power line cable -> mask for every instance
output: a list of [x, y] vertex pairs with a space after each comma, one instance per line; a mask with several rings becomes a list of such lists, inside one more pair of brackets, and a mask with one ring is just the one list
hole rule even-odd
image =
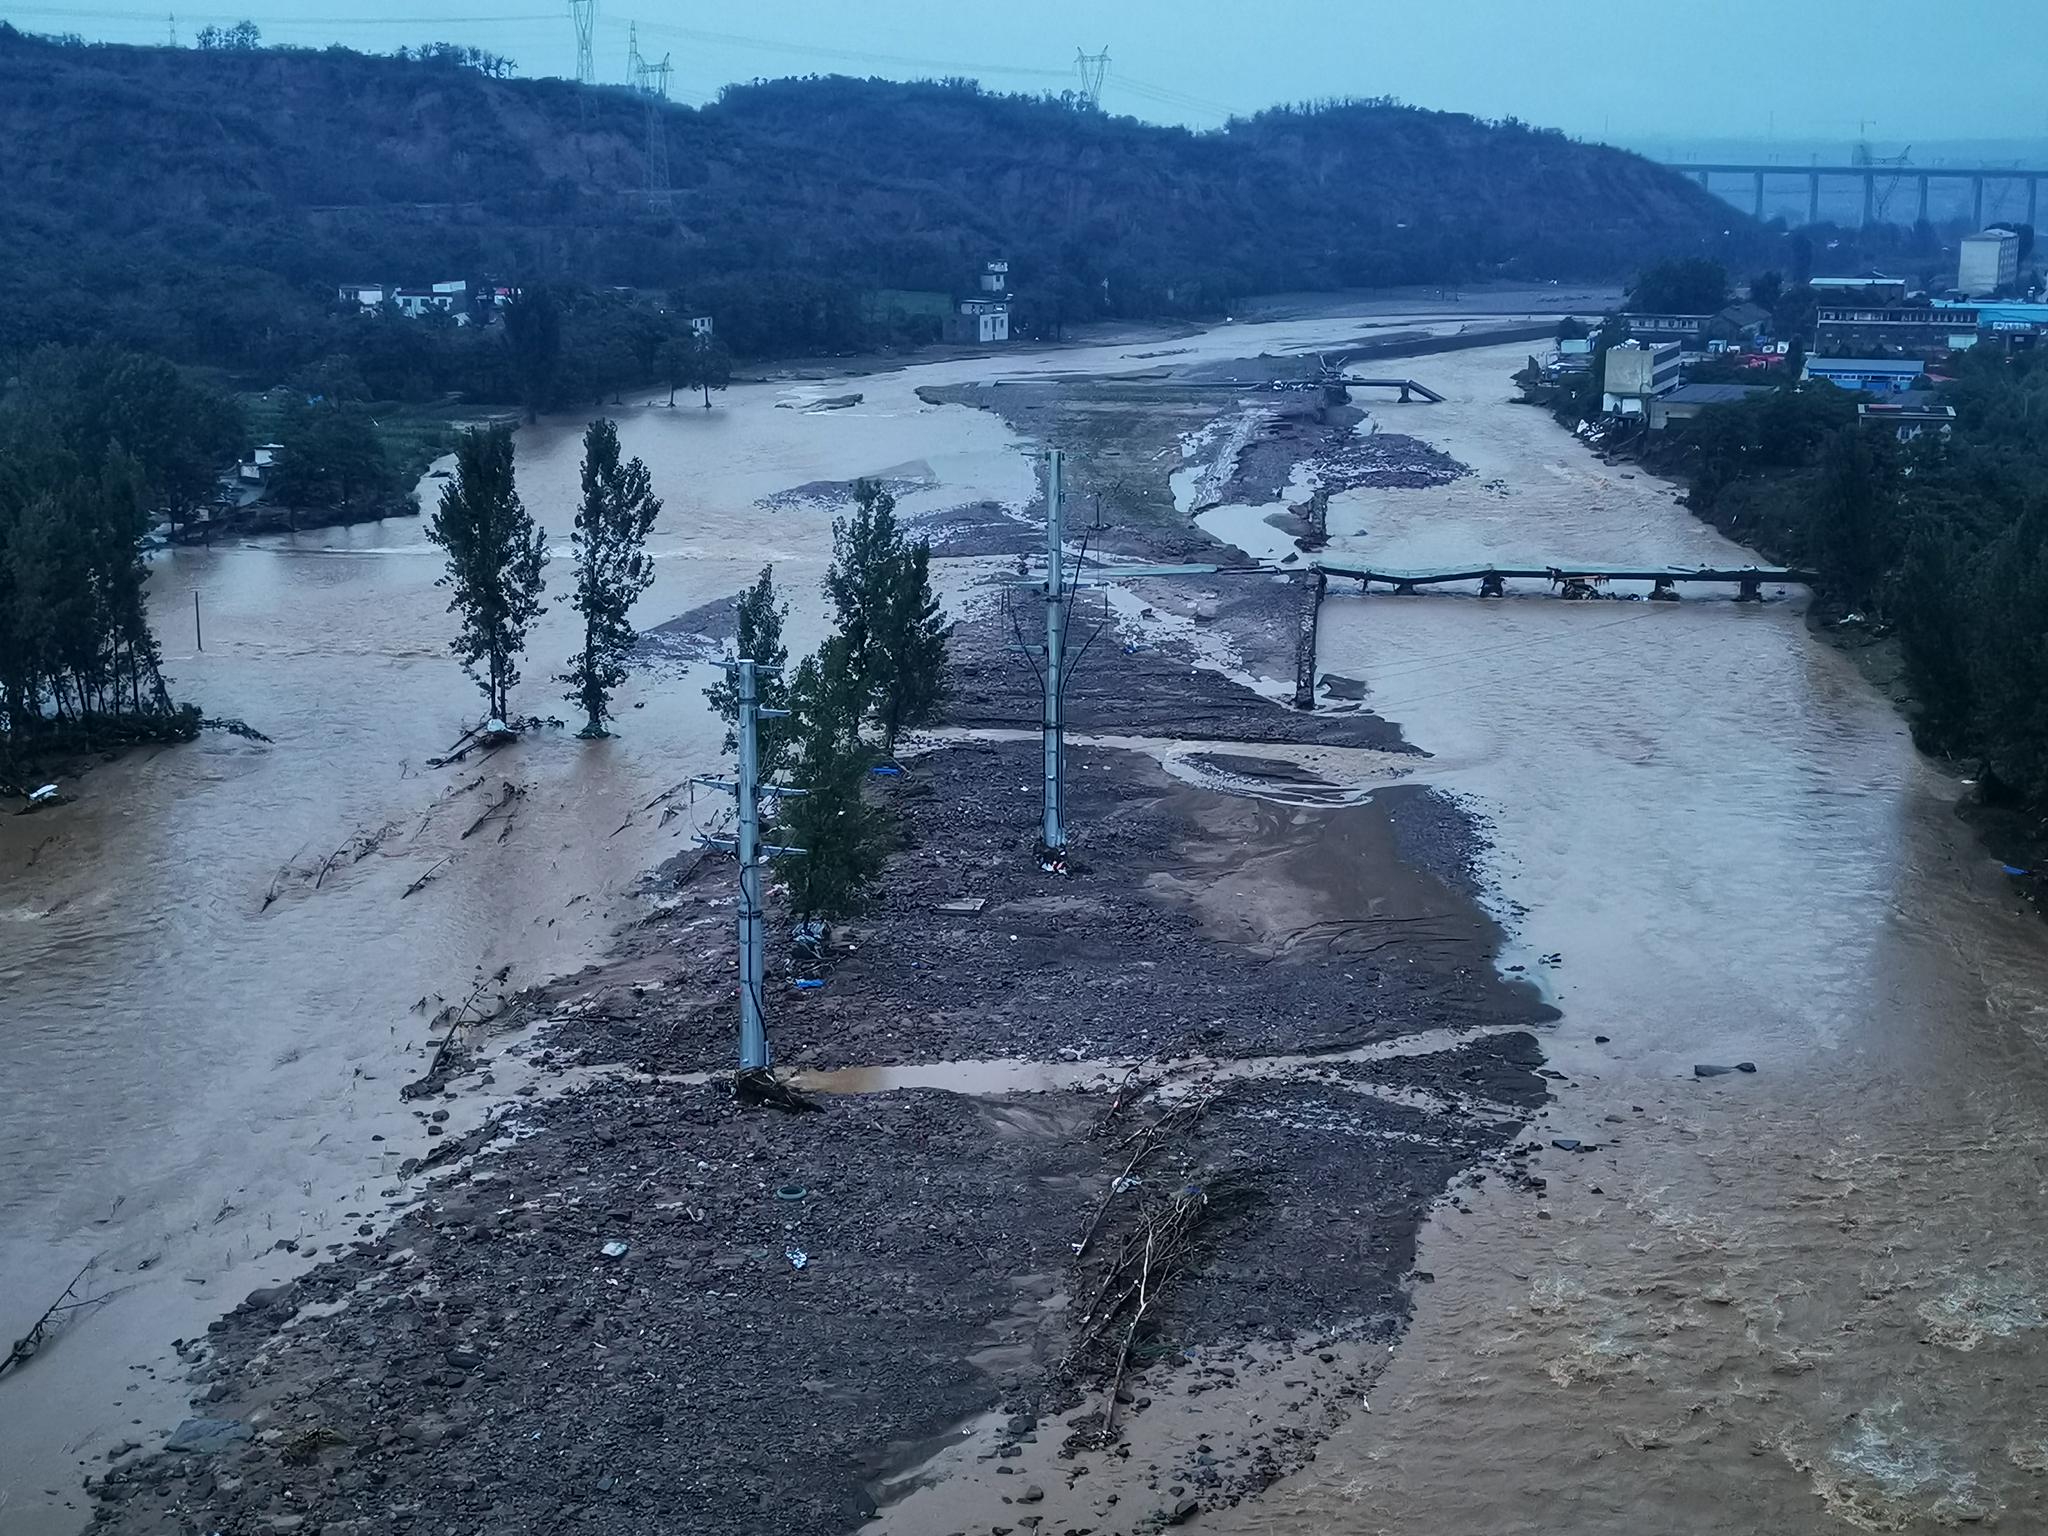
[[[298, 16], [276, 17], [238, 13], [209, 13], [189, 11], [180, 14], [188, 21], [235, 23], [246, 19], [261, 28], [332, 26], [398, 26], [414, 28], [425, 26], [559, 22], [558, 13], [527, 13], [487, 16], [461, 15], [390, 17], [350, 16]], [[164, 13], [29, 5], [7, 5], [7, 15], [51, 16], [65, 19], [145, 22], [158, 27], [164, 22]]]
[[[840, 49], [690, 28], [662, 22], [640, 22], [640, 27], [647, 32], [724, 46], [859, 63], [894, 65], [899, 67], [939, 70], [955, 74], [998, 74], [1062, 80], [1070, 78], [1070, 71], [1000, 63], [942, 60], [862, 50]], [[600, 17], [600, 24], [620, 25], [616, 18]]]

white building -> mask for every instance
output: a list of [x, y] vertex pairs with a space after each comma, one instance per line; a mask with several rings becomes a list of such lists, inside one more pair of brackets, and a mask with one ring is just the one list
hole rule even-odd
[[352, 283], [341, 285], [337, 290], [337, 302], [355, 303], [364, 308], [376, 308], [383, 303], [389, 292], [388, 286], [380, 283]]
[[993, 260], [985, 263], [979, 279], [980, 290], [985, 293], [997, 295], [1007, 294], [1007, 283], [1009, 268], [1008, 260]]
[[1632, 340], [1608, 349], [1604, 359], [1602, 410], [1608, 415], [1644, 416], [1648, 400], [1667, 394], [1681, 383], [1680, 346], [1675, 341], [1648, 345]]
[[1007, 301], [992, 299], [961, 299], [950, 339], [961, 342], [986, 344], [1007, 341], [1009, 337], [1009, 309]]
[[688, 322], [690, 332], [693, 338], [704, 341], [710, 340], [715, 332], [713, 318], [708, 316], [691, 317]]
[[2019, 258], [2019, 237], [2011, 231], [1995, 228], [1966, 236], [1961, 240], [1957, 288], [1964, 296], [1972, 298], [1995, 296], [2017, 285]]

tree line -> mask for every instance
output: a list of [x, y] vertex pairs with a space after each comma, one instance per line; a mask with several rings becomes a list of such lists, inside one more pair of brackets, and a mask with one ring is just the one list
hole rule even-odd
[[0, 394], [0, 763], [12, 770], [48, 752], [96, 749], [146, 737], [184, 738], [197, 730], [198, 710], [173, 704], [146, 609], [143, 544], [157, 517], [187, 515], [213, 493], [220, 463], [231, 460], [246, 440], [246, 428], [232, 399], [189, 381], [168, 362], [106, 347], [41, 349], [22, 359]]
[[1891, 431], [1857, 422], [1857, 396], [1822, 382], [1793, 381], [1750, 400], [1711, 407], [1652, 450], [1649, 463], [1690, 476], [1694, 510], [1732, 536], [1786, 562], [1814, 567], [1821, 580], [1824, 611], [1835, 618], [1850, 614], [1897, 637], [1912, 690], [1915, 737], [1926, 750], [1980, 762], [1988, 791], [2048, 804], [2048, 355], [1984, 349], [1956, 355], [1937, 399], [1957, 410], [1953, 431], [1899, 443]]
[[[900, 327], [863, 299], [880, 288], [959, 292], [991, 256], [1012, 262], [1014, 336], [1052, 336], [1081, 321], [1213, 315], [1258, 292], [1506, 278], [1613, 276], [1650, 251], [1749, 257], [1758, 230], [1699, 188], [1632, 155], [1519, 125], [1362, 100], [1277, 109], [1202, 134], [957, 81], [907, 83], [827, 77], [735, 85], [705, 107], [664, 109], [672, 196], [647, 198], [645, 103], [631, 92], [493, 75], [497, 65], [433, 47], [404, 59], [246, 44], [206, 49], [61, 46], [0, 27], [0, 179], [10, 188], [9, 220], [0, 221], [0, 344], [97, 336], [274, 381], [327, 356], [366, 351], [333, 304], [341, 280], [493, 274], [521, 286], [682, 297], [742, 357], [850, 350], [929, 335], [929, 321]], [[471, 360], [460, 340], [435, 339], [451, 358], [407, 370], [446, 377]], [[501, 374], [471, 398], [512, 401]]]

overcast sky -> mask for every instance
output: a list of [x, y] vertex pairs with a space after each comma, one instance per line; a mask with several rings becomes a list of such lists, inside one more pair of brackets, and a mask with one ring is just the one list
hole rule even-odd
[[[1055, 91], [1074, 84], [1077, 47], [1111, 53], [1102, 105], [1111, 111], [1200, 127], [1280, 101], [1335, 95], [1392, 95], [1418, 105], [1521, 119], [1619, 143], [1728, 137], [1847, 149], [1862, 132], [1881, 147], [1955, 139], [2048, 139], [2048, 99], [2038, 90], [2048, 11], [2038, 0], [1600, 0], [1016, 0], [976, 5], [958, 0], [689, 0], [600, 0], [595, 59], [600, 80], [624, 79], [629, 21], [639, 21], [643, 53], [673, 56], [677, 98], [700, 103], [727, 81], [792, 73], [973, 74], [993, 88]], [[188, 45], [199, 26], [250, 16], [273, 42], [318, 45], [336, 41], [375, 52], [431, 38], [477, 44], [512, 56], [525, 74], [574, 74], [575, 40], [566, 0], [249, 0], [248, 9], [146, 8], [146, 0], [54, 0], [40, 7], [0, 0], [0, 14], [27, 31], [73, 31], [97, 41], [162, 42], [172, 29]]]

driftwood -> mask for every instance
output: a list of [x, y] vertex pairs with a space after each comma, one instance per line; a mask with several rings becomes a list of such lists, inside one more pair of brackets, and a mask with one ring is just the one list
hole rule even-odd
[[736, 1075], [733, 1085], [735, 1097], [741, 1104], [754, 1107], [764, 1106], [777, 1108], [792, 1113], [806, 1113], [821, 1112], [822, 1106], [788, 1086], [765, 1068], [742, 1070]]
[[71, 1281], [22, 1338], [15, 1341], [6, 1357], [0, 1361], [0, 1374], [24, 1364], [40, 1349], [55, 1325], [77, 1311], [100, 1305], [107, 1297], [76, 1298], [74, 1294], [78, 1285], [97, 1263], [96, 1257], [84, 1264]]
[[448, 1065], [453, 1046], [463, 1028], [470, 1024], [485, 1022], [497, 1012], [483, 1013], [475, 1011], [477, 1002], [489, 987], [503, 984], [509, 975], [512, 966], [508, 963], [492, 974], [479, 980], [460, 1004], [449, 1004], [430, 1022], [429, 1029], [445, 1024], [446, 1028], [422, 1078], [401, 1088], [401, 1097], [407, 1100], [437, 1091]]
[[438, 861], [408, 886], [401, 894], [401, 901], [422, 889], [443, 867], [453, 859], [454, 854], [450, 853]]
[[526, 789], [503, 780], [500, 797], [471, 823], [461, 835], [462, 840], [466, 840], [488, 822], [511, 807], [526, 794]]
[[297, 858], [305, 852], [305, 844], [282, 866], [273, 880], [259, 909], [259, 913], [265, 910], [279, 898], [283, 882], [295, 870]]

